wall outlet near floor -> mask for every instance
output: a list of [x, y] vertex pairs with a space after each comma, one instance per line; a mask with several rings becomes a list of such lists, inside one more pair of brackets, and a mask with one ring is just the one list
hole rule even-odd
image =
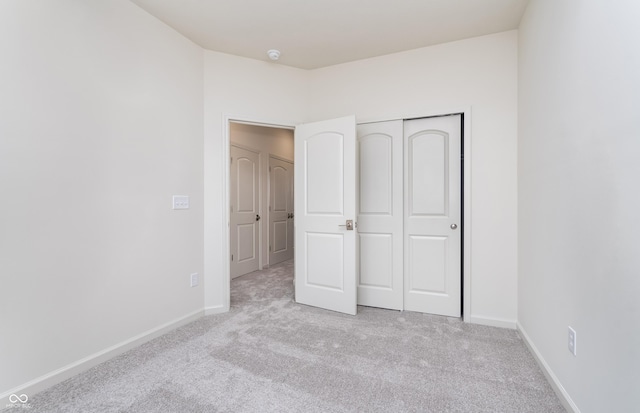
[[199, 282], [199, 275], [198, 273], [194, 273], [190, 275], [190, 285], [191, 287], [195, 287], [198, 286]]
[[576, 352], [577, 336], [576, 332], [570, 325], [568, 328], [568, 348], [571, 353], [575, 356], [576, 356]]

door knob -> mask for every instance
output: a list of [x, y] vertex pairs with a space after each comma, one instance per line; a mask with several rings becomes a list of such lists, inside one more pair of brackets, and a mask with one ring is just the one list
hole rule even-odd
[[256, 214], [256, 221], [259, 221], [261, 219], [260, 215]]
[[456, 224], [452, 224], [451, 223], [450, 228], [453, 230], [457, 229], [457, 225]]
[[346, 220], [346, 221], [345, 225], [338, 225], [341, 227], [346, 227], [346, 230], [353, 230], [353, 220]]

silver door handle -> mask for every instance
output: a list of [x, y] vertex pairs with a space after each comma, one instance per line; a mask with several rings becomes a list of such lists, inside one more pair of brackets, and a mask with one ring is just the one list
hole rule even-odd
[[353, 230], [353, 220], [346, 220], [346, 224], [342, 225], [337, 225], [340, 227], [346, 227], [346, 230]]
[[457, 225], [456, 224], [452, 224], [451, 223], [450, 228], [453, 230], [457, 229]]

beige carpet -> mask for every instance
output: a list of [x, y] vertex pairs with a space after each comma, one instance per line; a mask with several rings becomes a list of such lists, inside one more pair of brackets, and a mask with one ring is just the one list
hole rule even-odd
[[246, 275], [232, 281], [232, 307], [230, 313], [206, 317], [139, 347], [30, 398], [31, 412], [561, 412], [565, 411], [517, 333], [511, 330], [466, 324], [456, 319], [413, 313], [359, 307], [359, 314], [354, 317], [295, 304], [293, 300], [292, 262], [286, 262], [267, 270]]

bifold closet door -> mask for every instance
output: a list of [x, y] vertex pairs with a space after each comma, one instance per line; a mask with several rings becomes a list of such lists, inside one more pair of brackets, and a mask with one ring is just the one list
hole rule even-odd
[[459, 317], [461, 312], [461, 124], [461, 115], [447, 116], [404, 121], [404, 260], [404, 310]]
[[399, 310], [403, 310], [403, 210], [402, 206], [403, 190], [402, 146], [403, 134], [403, 120], [361, 124], [357, 126], [359, 169], [358, 241], [359, 255], [358, 282], [358, 304], [362, 305]]

